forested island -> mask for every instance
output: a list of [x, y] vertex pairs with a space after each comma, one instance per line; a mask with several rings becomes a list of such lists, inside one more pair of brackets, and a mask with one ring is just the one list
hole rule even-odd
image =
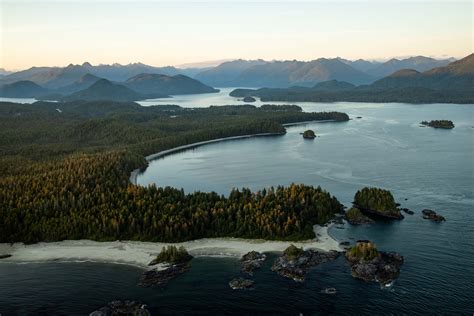
[[176, 188], [141, 187], [128, 183], [131, 170], [147, 166], [144, 156], [173, 147], [216, 138], [261, 133], [281, 133], [286, 131], [282, 124], [315, 120], [348, 121], [347, 114], [338, 112], [320, 113], [304, 113], [294, 108], [271, 106], [259, 108], [249, 105], [186, 109], [174, 105], [143, 107], [135, 103], [102, 101], [58, 103], [38, 102], [31, 104], [0, 103], [1, 145], [0, 172], [0, 242], [20, 242], [57, 241], [66, 239], [129, 240], [175, 242], [206, 237], [228, 237], [259, 238], [279, 240], [297, 240], [315, 238], [312, 225], [326, 223], [333, 215], [342, 211], [342, 205], [332, 196], [321, 188], [296, 184], [253, 192], [248, 189], [233, 190], [227, 197], [211, 192], [198, 192], [187, 194]]
[[312, 139], [316, 138], [316, 135], [313, 130], [307, 130], [302, 133], [303, 138], [308, 139]]
[[149, 263], [149, 266], [154, 266], [158, 264], [163, 264], [165, 267], [156, 268], [143, 272], [142, 277], [141, 275], [139, 286], [148, 287], [156, 285], [166, 285], [171, 280], [186, 272], [191, 268], [189, 263], [193, 258], [183, 246], [177, 248], [174, 244], [167, 247], [164, 247], [158, 256]]
[[453, 122], [449, 120], [432, 120], [430, 121], [423, 121], [419, 123], [422, 125], [427, 126], [435, 128], [447, 129], [451, 129], [455, 127]]
[[395, 102], [419, 104], [428, 103], [450, 103], [469, 104], [474, 102], [474, 97], [469, 90], [438, 90], [420, 87], [406, 87], [384, 88], [362, 86], [346, 90], [330, 91], [332, 90], [321, 90], [303, 87], [277, 88], [263, 88], [255, 90], [251, 89], [237, 89], [231, 92], [231, 96], [240, 98], [249, 96], [254, 97], [259, 97], [262, 102], [272, 102], [276, 101], [283, 102], [360, 102], [383, 103]]
[[354, 246], [345, 253], [345, 256], [351, 268], [351, 273], [353, 277], [368, 282], [378, 282], [384, 285], [389, 284], [399, 276], [401, 267], [404, 261], [404, 257], [397, 253], [389, 252], [384, 252], [377, 250], [376, 245], [368, 240], [358, 240], [355, 246]]
[[[357, 191], [354, 198], [354, 205], [361, 211], [369, 215], [391, 219], [402, 219], [404, 218], [397, 206], [393, 197], [390, 191], [378, 188], [372, 188], [366, 187], [361, 190]], [[355, 215], [356, 211], [353, 211]]]

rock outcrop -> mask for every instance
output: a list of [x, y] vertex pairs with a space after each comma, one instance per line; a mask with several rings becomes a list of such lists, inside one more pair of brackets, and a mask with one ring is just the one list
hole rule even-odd
[[[323, 263], [334, 260], [341, 254], [336, 251], [324, 252], [312, 250], [303, 250], [292, 245], [291, 244], [283, 254], [274, 261], [271, 270], [286, 278], [290, 278], [296, 281], [304, 281], [307, 271], [311, 268]], [[292, 247], [298, 250], [296, 251], [287, 251]]]
[[369, 241], [364, 240], [360, 240], [354, 247], [347, 251], [345, 256], [351, 268], [351, 273], [353, 277], [368, 282], [378, 282], [384, 285], [389, 284], [399, 276], [401, 267], [404, 261], [404, 257], [397, 253], [377, 251], [374, 244]]
[[442, 216], [438, 214], [434, 211], [429, 209], [425, 209], [421, 211], [423, 215], [422, 215], [424, 219], [428, 219], [433, 221], [438, 222], [446, 221], [445, 217]]
[[241, 278], [235, 278], [229, 282], [229, 286], [233, 289], [235, 290], [238, 289], [248, 289], [253, 287], [254, 283], [254, 281], [252, 280]]
[[148, 316], [152, 314], [147, 310], [146, 305], [136, 301], [130, 301], [128, 300], [124, 301], [120, 301], [116, 300], [118, 301], [113, 301], [109, 303], [105, 306], [98, 309], [89, 314], [89, 316]]
[[241, 271], [250, 275], [253, 275], [254, 270], [261, 268], [264, 263], [266, 259], [266, 255], [255, 251], [251, 251], [243, 256], [241, 260]]

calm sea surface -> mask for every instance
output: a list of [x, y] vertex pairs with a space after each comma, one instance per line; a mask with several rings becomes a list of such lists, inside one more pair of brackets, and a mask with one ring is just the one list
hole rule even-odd
[[[271, 260], [267, 261], [266, 266], [255, 274], [256, 288], [250, 291], [232, 291], [226, 283], [239, 274], [238, 260], [229, 258], [195, 258], [191, 270], [170, 283], [166, 288], [144, 289], [136, 286], [140, 272], [137, 268], [120, 265], [94, 263], [0, 264], [0, 314], [5, 315], [83, 315], [113, 299], [137, 299], [148, 304], [152, 312], [159, 314], [286, 314], [294, 315], [347, 314], [474, 314], [474, 264], [474, 105], [433, 104], [429, 105], [338, 103], [333, 104], [299, 103], [306, 111], [344, 111], [354, 119], [343, 123], [315, 123], [291, 127], [284, 136], [229, 141], [204, 146], [178, 153], [153, 161], [145, 172], [138, 176], [138, 184], [183, 187], [186, 192], [213, 190], [226, 195], [232, 187], [259, 189], [294, 182], [322, 186], [348, 206], [356, 191], [365, 186], [376, 186], [390, 189], [398, 202], [416, 212], [402, 221], [357, 227], [345, 224], [343, 229], [332, 229], [331, 234], [340, 240], [371, 239], [383, 250], [400, 252], [406, 258], [400, 277], [391, 288], [382, 289], [376, 284], [367, 284], [353, 279], [343, 259], [319, 267], [311, 271], [303, 284], [284, 279], [269, 271]], [[231, 104], [239, 103], [226, 95], [229, 88], [218, 94], [177, 97], [172, 100], [144, 101], [143, 105], [175, 103], [186, 107]], [[452, 131], [418, 127], [418, 122], [433, 119], [451, 119], [457, 125]], [[421, 219], [422, 208], [433, 208], [448, 219], [445, 223], [437, 224]], [[299, 133], [312, 128], [319, 137], [312, 141], [303, 140]], [[338, 293], [332, 297], [319, 292], [326, 287], [335, 287]]]

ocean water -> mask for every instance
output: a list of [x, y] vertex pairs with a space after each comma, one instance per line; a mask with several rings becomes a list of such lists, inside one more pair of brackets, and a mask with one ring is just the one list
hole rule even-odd
[[[473, 315], [474, 311], [473, 289], [474, 285], [474, 105], [431, 104], [427, 105], [346, 103], [321, 104], [301, 103], [306, 111], [345, 111], [353, 120], [340, 123], [314, 123], [289, 127], [285, 136], [245, 139], [211, 144], [178, 153], [153, 161], [145, 172], [138, 176], [138, 184], [183, 187], [186, 192], [213, 190], [226, 195], [232, 187], [249, 187], [253, 189], [295, 183], [320, 185], [348, 206], [357, 190], [365, 186], [377, 186], [391, 190], [397, 201], [416, 212], [401, 221], [379, 223], [367, 226], [342, 225], [342, 229], [333, 228], [330, 233], [339, 240], [372, 239], [381, 250], [397, 251], [406, 257], [400, 277], [390, 288], [382, 288], [377, 284], [368, 284], [352, 278], [348, 267], [342, 258], [311, 270], [303, 284], [282, 278], [270, 271], [273, 254], [261, 270], [255, 273], [256, 288], [249, 291], [233, 291], [227, 286], [229, 280], [240, 275], [238, 261], [232, 258], [195, 258], [191, 270], [173, 281], [167, 287], [143, 289], [137, 286], [140, 269], [123, 265], [92, 263], [62, 263], [20, 264], [0, 262], [0, 314], [5, 315], [84, 315], [114, 299], [136, 299], [148, 304], [153, 314], [232, 314], [236, 315], [257, 314], [312, 315], [331, 314], [344, 315], [419, 314]], [[457, 125], [453, 130], [441, 130], [418, 126], [421, 120], [450, 119]], [[446, 222], [434, 223], [421, 218], [422, 208], [431, 208], [447, 218]], [[306, 129], [313, 129], [319, 137], [311, 141], [305, 140], [298, 134]], [[217, 106], [233, 100], [222, 92], [221, 98], [214, 99]], [[333, 296], [320, 293], [325, 287], [335, 287], [338, 292]], [[194, 101], [183, 101], [182, 106], [203, 104], [197, 96]]]

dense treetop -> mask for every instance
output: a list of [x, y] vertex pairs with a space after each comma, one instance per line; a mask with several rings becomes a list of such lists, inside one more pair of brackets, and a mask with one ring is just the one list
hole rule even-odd
[[377, 249], [375, 244], [369, 241], [358, 241], [355, 246], [354, 246], [348, 250], [348, 255], [352, 258], [358, 259], [360, 260], [369, 261], [379, 256], [379, 253]]
[[170, 246], [164, 247], [160, 253], [153, 262], [154, 263], [158, 264], [159, 263], [173, 263], [171, 264], [184, 263], [189, 261], [193, 258], [192, 257], [183, 246], [177, 247], [173, 245], [168, 245]]
[[256, 192], [247, 189], [233, 190], [227, 197], [212, 193], [197, 192], [186, 194], [181, 189], [136, 186], [128, 182], [131, 170], [146, 167], [145, 155], [190, 143], [223, 137], [260, 133], [285, 133], [282, 123], [325, 119], [348, 120], [345, 113], [309, 113], [264, 109], [248, 106], [229, 106], [200, 109], [184, 109], [177, 106], [142, 107], [134, 103], [103, 102], [49, 103], [41, 101], [31, 105], [7, 103], [0, 103], [0, 225], [0, 242], [30, 242], [72, 239], [114, 240], [119, 239], [174, 242], [206, 237], [237, 237], [294, 240], [314, 238], [312, 225], [328, 221], [334, 214], [342, 211], [342, 205], [328, 193], [318, 187], [299, 185], [271, 188]]
[[453, 122], [449, 120], [431, 120], [430, 122], [426, 121], [423, 121], [419, 124], [425, 125], [430, 127], [446, 129], [451, 129], [455, 127]]
[[372, 188], [366, 187], [361, 190], [357, 191], [354, 198], [354, 204], [358, 206], [361, 210], [388, 217], [400, 218], [401, 214], [390, 191], [378, 188]]

